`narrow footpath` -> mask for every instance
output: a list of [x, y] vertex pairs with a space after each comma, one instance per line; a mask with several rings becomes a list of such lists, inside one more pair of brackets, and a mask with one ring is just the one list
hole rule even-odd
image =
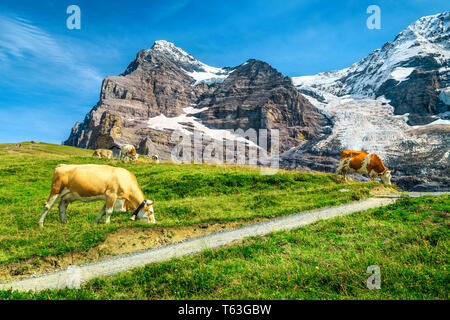
[[[67, 269], [56, 272], [13, 281], [6, 283], [0, 284], [0, 290], [39, 291], [47, 289], [57, 289], [78, 287], [83, 283], [93, 278], [113, 275], [137, 267], [174, 258], [198, 253], [204, 250], [217, 248], [247, 237], [259, 236], [278, 231], [294, 229], [322, 220], [388, 205], [400, 199], [401, 193], [371, 198], [356, 202], [333, 207], [314, 210], [247, 225], [242, 227], [218, 232], [204, 236], [152, 249], [102, 260], [98, 262], [85, 264], [78, 266], [72, 266]], [[412, 197], [427, 195], [441, 195], [447, 192], [430, 192], [426, 193], [406, 193]]]

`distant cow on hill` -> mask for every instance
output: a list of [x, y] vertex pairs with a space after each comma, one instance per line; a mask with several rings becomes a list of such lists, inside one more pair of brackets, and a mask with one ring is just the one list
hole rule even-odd
[[108, 158], [108, 159], [112, 158], [113, 152], [111, 150], [103, 149], [96, 149], [93, 154], [92, 156], [94, 157], [103, 158]]
[[379, 175], [383, 184], [391, 185], [391, 174], [395, 170], [388, 170], [384, 165], [381, 159], [377, 154], [351, 150], [345, 150], [341, 151], [341, 156], [339, 165], [336, 171], [336, 178], [341, 171], [345, 180], [347, 172], [353, 172], [361, 174], [367, 174], [373, 182]]
[[138, 155], [134, 146], [129, 144], [122, 146], [120, 152], [120, 158], [123, 160], [129, 160], [134, 161], [138, 159]]
[[157, 155], [153, 155], [152, 154], [151, 159], [157, 163], [159, 163], [159, 156]]
[[61, 199], [59, 204], [60, 222], [66, 224], [65, 212], [69, 204], [75, 201], [89, 202], [102, 200], [107, 201], [95, 221], [98, 224], [102, 216], [106, 214], [105, 223], [109, 223], [113, 210], [124, 212], [130, 210], [134, 210], [132, 221], [136, 218], [155, 223], [153, 207], [153, 201], [144, 199], [145, 197], [139, 186], [135, 176], [126, 169], [103, 165], [85, 164], [87, 165], [69, 165], [61, 164], [55, 167], [50, 194], [44, 206], [39, 222], [39, 226], [43, 228], [46, 215], [56, 202]]

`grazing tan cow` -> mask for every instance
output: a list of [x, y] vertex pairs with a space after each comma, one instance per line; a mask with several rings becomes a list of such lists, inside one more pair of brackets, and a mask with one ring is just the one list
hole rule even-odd
[[66, 223], [65, 213], [68, 205], [74, 201], [79, 201], [88, 202], [102, 200], [107, 201], [95, 221], [98, 224], [100, 220], [106, 213], [105, 223], [109, 223], [113, 210], [124, 212], [130, 210], [134, 210], [132, 221], [136, 218], [150, 222], [155, 223], [153, 207], [153, 201], [147, 200], [142, 192], [134, 175], [126, 169], [103, 165], [85, 164], [87, 165], [69, 165], [61, 164], [55, 167], [50, 194], [44, 206], [38, 226], [43, 227], [45, 218], [48, 212], [59, 199], [61, 199], [59, 206], [60, 220], [62, 224]]
[[138, 159], [138, 155], [134, 146], [129, 144], [128, 144], [121, 147], [120, 156], [121, 159], [124, 160], [129, 160], [134, 161]]
[[92, 157], [104, 158], [108, 158], [108, 159], [112, 158], [113, 152], [111, 150], [103, 149], [96, 149], [93, 154]]
[[336, 171], [336, 178], [341, 171], [345, 180], [347, 172], [355, 172], [361, 174], [367, 174], [373, 182], [379, 175], [383, 184], [391, 184], [391, 174], [395, 170], [388, 170], [384, 165], [381, 159], [377, 154], [351, 150], [345, 150], [341, 151], [341, 156], [339, 165]]

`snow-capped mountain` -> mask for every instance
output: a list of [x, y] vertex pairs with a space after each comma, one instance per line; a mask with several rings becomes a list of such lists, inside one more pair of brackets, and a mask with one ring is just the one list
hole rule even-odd
[[162, 159], [171, 157], [171, 149], [175, 142], [170, 142], [173, 131], [192, 136], [193, 131], [199, 131], [206, 137], [220, 141], [224, 139], [254, 145], [253, 142], [236, 135], [230, 134], [229, 130], [254, 130], [275, 128], [279, 130], [280, 146], [281, 153], [299, 144], [304, 140], [317, 136], [330, 129], [325, 125], [329, 122], [293, 85], [289, 77], [284, 76], [268, 64], [259, 60], [251, 59], [234, 68], [218, 68], [206, 65], [170, 42], [159, 40], [149, 49], [139, 51], [136, 57], [121, 75], [107, 77], [103, 82], [99, 101], [81, 124], [76, 124], [65, 144], [90, 148], [111, 148], [128, 143], [136, 145], [139, 153], [158, 153]]
[[[388, 42], [380, 49], [375, 50], [362, 60], [345, 69], [321, 73], [312, 76], [292, 77], [294, 85], [303, 92], [318, 97], [323, 97], [324, 93], [340, 96], [350, 95], [354, 98], [375, 98], [383, 95], [390, 100], [395, 109], [395, 114], [402, 114], [409, 113], [416, 119], [411, 124], [423, 124], [433, 121], [431, 115], [445, 113], [448, 109], [448, 93], [450, 84], [450, 11], [434, 15], [422, 17], [403, 30], [392, 42]], [[411, 91], [415, 91], [415, 97], [411, 97]]]
[[393, 41], [374, 51], [362, 60], [345, 69], [317, 74], [312, 76], [295, 77], [291, 80], [299, 90], [307, 96], [310, 102], [332, 121], [332, 129], [330, 134], [293, 149], [281, 156], [282, 167], [312, 169], [323, 171], [334, 171], [341, 149], [362, 150], [379, 154], [387, 166], [398, 170], [396, 181], [403, 188], [421, 190], [433, 187], [436, 190], [450, 188], [449, 172], [450, 118], [449, 106], [450, 78], [450, 11], [435, 15], [423, 17], [404, 29]]
[[[221, 82], [234, 70], [231, 68], [219, 68], [210, 66], [205, 64], [172, 43], [165, 40], [159, 40], [154, 43], [151, 49], [143, 50], [142, 53], [148, 56], [159, 57], [163, 57], [171, 62], [185, 72], [189, 76], [195, 80], [194, 85], [201, 83], [212, 84]], [[133, 66], [132, 65], [125, 71], [125, 75], [133, 71]]]
[[[171, 154], [179, 141], [172, 139], [174, 131], [189, 135], [195, 145], [204, 143], [192, 131], [201, 131], [204, 137], [220, 142], [234, 140], [238, 144], [252, 145], [246, 138], [229, 132], [231, 130], [279, 129], [280, 167], [290, 169], [334, 171], [338, 165], [340, 151], [345, 148], [374, 152], [380, 155], [387, 167], [397, 171], [393, 179], [401, 188], [413, 190], [450, 190], [450, 117], [449, 104], [450, 98], [449, 71], [450, 33], [449, 29], [450, 11], [435, 15], [424, 17], [407, 27], [393, 40], [355, 64], [342, 70], [321, 73], [317, 75], [288, 78], [266, 63], [253, 58], [234, 68], [219, 68], [206, 65], [172, 43], [162, 40], [156, 41], [150, 49], [141, 50], [122, 74], [104, 78], [99, 101], [86, 116], [83, 122], [75, 124], [65, 144], [87, 148], [113, 148], [129, 143], [135, 145], [139, 154], [158, 154], [161, 159], [171, 159]], [[204, 144], [195, 156], [201, 157], [206, 147]]]

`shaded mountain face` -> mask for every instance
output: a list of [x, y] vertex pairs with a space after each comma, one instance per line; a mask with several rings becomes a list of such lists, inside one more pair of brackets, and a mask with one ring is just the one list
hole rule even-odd
[[225, 130], [276, 129], [280, 131], [280, 151], [282, 152], [329, 131], [328, 120], [293, 86], [292, 81], [266, 63], [256, 60], [250, 60], [235, 68], [215, 68], [202, 63], [173, 44], [166, 41], [157, 41], [150, 50], [141, 50], [122, 75], [104, 78], [99, 101], [82, 123], [76, 124], [65, 144], [87, 148], [111, 148], [128, 143], [138, 146], [138, 152], [145, 154], [152, 153], [158, 154], [163, 158], [169, 158], [171, 145], [168, 138], [175, 129], [190, 134], [194, 128], [203, 132], [210, 138]]
[[348, 95], [358, 98], [376, 98], [382, 96], [389, 99], [395, 114], [399, 115], [409, 113], [409, 124], [414, 125], [426, 124], [435, 120], [437, 114], [442, 114], [449, 111], [449, 104], [445, 102], [441, 94], [447, 92], [450, 86], [450, 11], [432, 16], [423, 17], [406, 28], [391, 42], [386, 43], [382, 48], [374, 51], [360, 61], [345, 69], [328, 72], [324, 72], [314, 76], [299, 77], [293, 78], [294, 83], [301, 91], [313, 93], [320, 97], [327, 93], [340, 97]]
[[204, 95], [202, 100], [198, 103], [198, 107], [206, 110], [199, 113], [199, 117], [207, 127], [219, 129], [278, 129], [280, 133], [280, 141], [282, 150], [286, 150], [303, 142], [318, 136], [328, 131], [327, 126], [330, 122], [298, 92], [289, 78], [284, 76], [265, 62], [254, 60], [250, 60], [234, 70], [217, 89], [210, 93]]

